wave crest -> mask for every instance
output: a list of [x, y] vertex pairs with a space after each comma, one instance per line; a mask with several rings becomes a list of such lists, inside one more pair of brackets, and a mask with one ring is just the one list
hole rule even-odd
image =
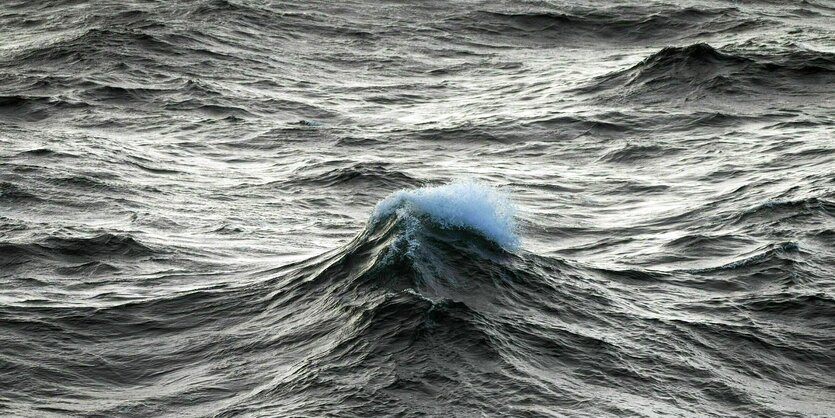
[[484, 183], [473, 180], [460, 180], [445, 185], [407, 190], [401, 190], [392, 194], [377, 204], [372, 216], [373, 223], [395, 214], [399, 216], [426, 216], [444, 228], [457, 228], [472, 229], [505, 249], [512, 250], [518, 248], [520, 241], [516, 231], [516, 207], [507, 193]]

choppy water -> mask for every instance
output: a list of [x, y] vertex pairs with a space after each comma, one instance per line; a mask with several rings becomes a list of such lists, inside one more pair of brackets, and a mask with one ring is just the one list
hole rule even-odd
[[677, 3], [581, 1], [328, 2], [324, 1], [5, 1], [0, 4], [0, 414], [11, 416], [704, 416], [822, 417], [835, 415], [835, 6], [831, 1], [690, 1]]

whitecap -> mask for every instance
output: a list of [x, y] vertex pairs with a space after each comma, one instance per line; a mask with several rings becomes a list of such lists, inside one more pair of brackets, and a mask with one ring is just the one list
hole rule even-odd
[[417, 216], [425, 215], [444, 228], [470, 228], [508, 250], [516, 249], [519, 244], [519, 238], [516, 232], [516, 208], [508, 193], [483, 182], [468, 179], [455, 181], [445, 185], [397, 191], [378, 203], [371, 218], [375, 222], [394, 213]]

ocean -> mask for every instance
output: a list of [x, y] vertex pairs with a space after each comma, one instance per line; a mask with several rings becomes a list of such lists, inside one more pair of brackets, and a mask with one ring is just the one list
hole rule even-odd
[[518, 1], [5, 0], [0, 3], [0, 415], [14, 417], [421, 417], [835, 417], [835, 2], [827, 0]]

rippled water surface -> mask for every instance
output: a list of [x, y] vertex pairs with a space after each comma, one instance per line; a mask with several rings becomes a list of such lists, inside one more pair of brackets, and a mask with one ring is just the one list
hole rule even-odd
[[18, 416], [604, 416], [827, 417], [835, 411], [835, 10], [831, 1], [483, 1], [421, 2], [220, 0], [174, 1], [5, 1], [0, 4], [0, 415]]

